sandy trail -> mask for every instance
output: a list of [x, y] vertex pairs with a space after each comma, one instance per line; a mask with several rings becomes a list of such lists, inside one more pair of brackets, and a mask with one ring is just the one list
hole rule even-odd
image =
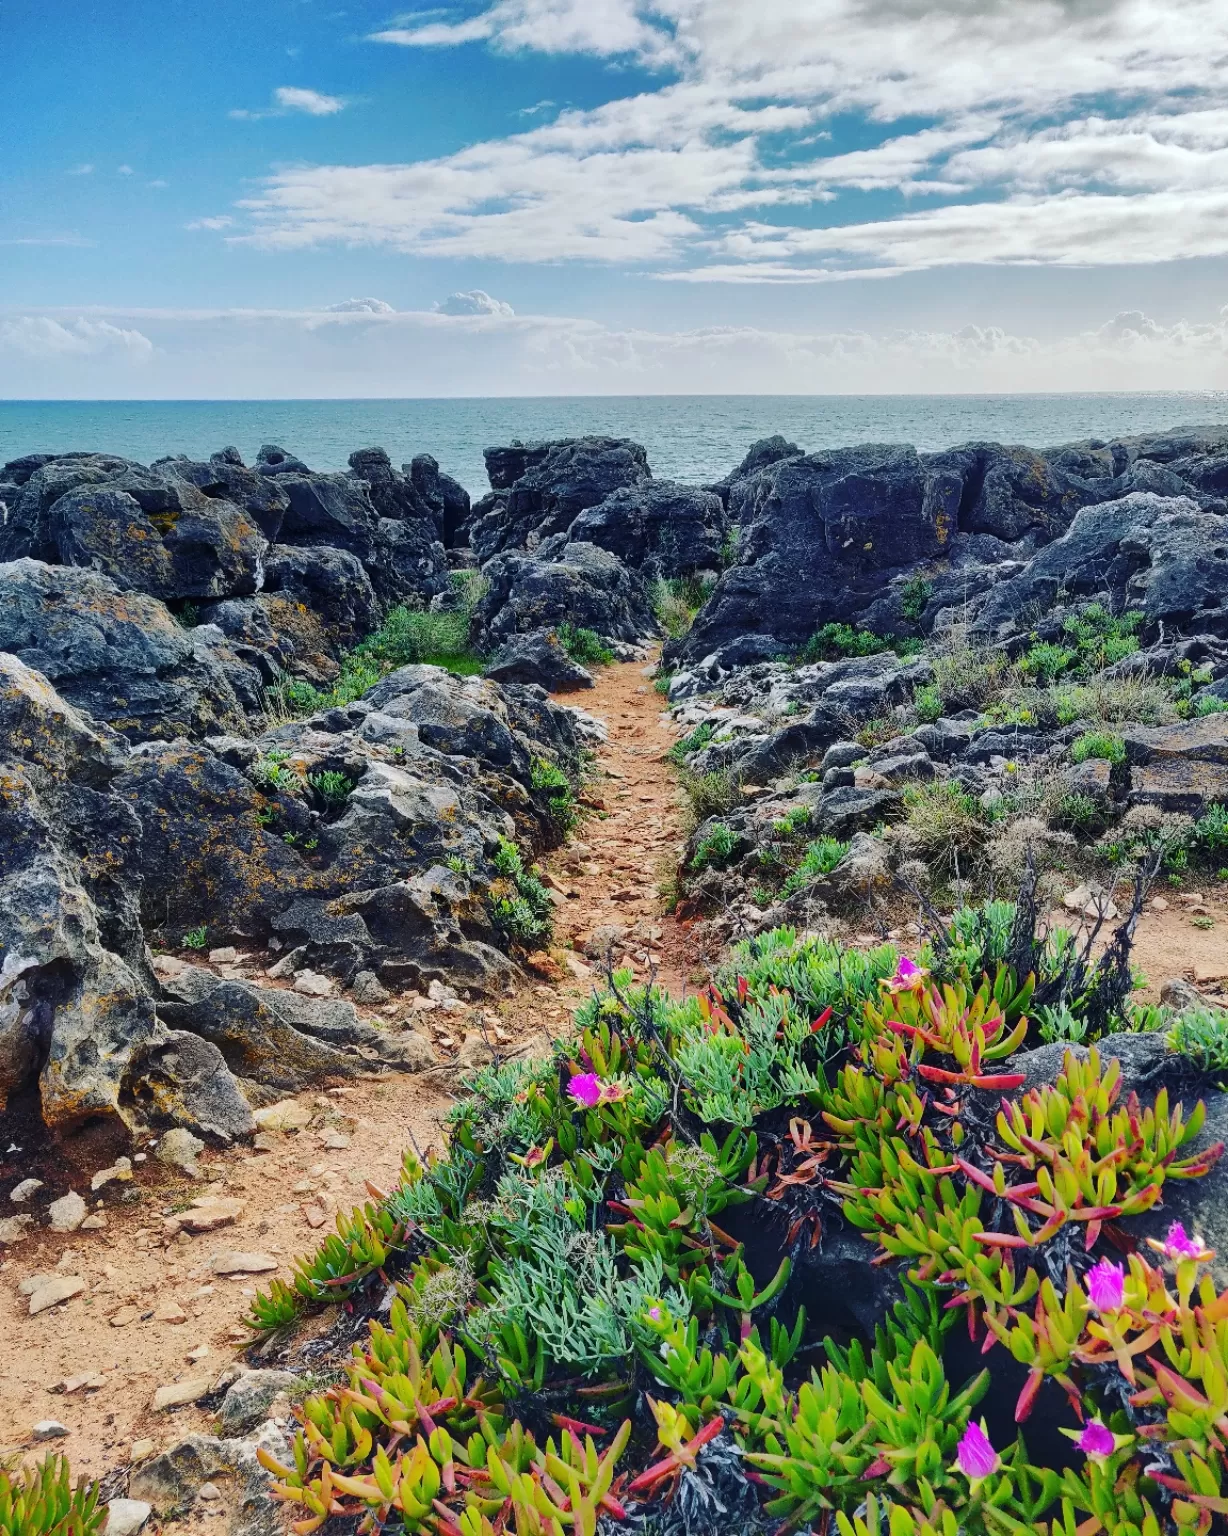
[[[189, 1180], [148, 1158], [135, 1167], [133, 1182], [90, 1193], [89, 1175], [108, 1160], [94, 1149], [70, 1148], [35, 1200], [39, 1226], [0, 1261], [0, 1453], [41, 1457], [48, 1448], [66, 1452], [76, 1471], [98, 1476], [129, 1461], [141, 1440], [160, 1450], [192, 1430], [212, 1431], [212, 1417], [196, 1405], [154, 1414], [150, 1400], [163, 1384], [218, 1377], [250, 1335], [240, 1322], [265, 1274], [227, 1279], [212, 1275], [211, 1260], [219, 1251], [257, 1251], [275, 1258], [284, 1278], [295, 1255], [312, 1250], [331, 1227], [335, 1212], [363, 1201], [365, 1180], [389, 1187], [411, 1134], [419, 1146], [437, 1145], [458, 1072], [441, 1044], [439, 1069], [417, 1076], [383, 1075], [297, 1096], [313, 1113], [312, 1124], [296, 1134], [270, 1134], [271, 1151], [209, 1150], [201, 1158], [202, 1180]], [[682, 809], [665, 753], [674, 738], [642, 662], [601, 668], [595, 689], [566, 697], [605, 722], [610, 740], [599, 748], [586, 799], [592, 801], [568, 845], [544, 861], [558, 910], [552, 959], [506, 1000], [460, 1012], [426, 1009], [414, 993], [397, 1000], [398, 1016], [420, 1012], [438, 1040], [462, 1041], [481, 1013], [510, 1042], [502, 1050], [543, 1049], [549, 1037], [566, 1035], [573, 1011], [599, 977], [599, 962], [580, 953], [612, 954], [680, 991], [687, 971], [685, 932], [663, 912], [657, 889], [662, 869], [676, 863], [682, 842]], [[164, 1218], [206, 1192], [244, 1202], [236, 1222], [210, 1233], [165, 1239]], [[105, 1214], [105, 1228], [57, 1236], [43, 1226], [46, 1201], [72, 1188]], [[47, 1272], [83, 1279], [82, 1293], [31, 1318], [20, 1281]], [[35, 1423], [58, 1419], [70, 1433], [45, 1445], [34, 1440]], [[0, 1216], [23, 1210], [4, 1199]]]

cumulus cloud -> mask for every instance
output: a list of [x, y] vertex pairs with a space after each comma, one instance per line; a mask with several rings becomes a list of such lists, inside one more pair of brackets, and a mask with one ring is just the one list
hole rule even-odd
[[[666, 69], [658, 86], [439, 158], [389, 164], [303, 166], [275, 171], [243, 206], [251, 225], [237, 237], [278, 249], [334, 243], [386, 246], [413, 254], [523, 261], [579, 260], [660, 265], [664, 275], [711, 281], [827, 281], [881, 266], [887, 273], [947, 263], [962, 240], [977, 262], [1164, 261], [1182, 253], [1166, 224], [1165, 193], [1189, 200], [1177, 227], [1195, 243], [1187, 254], [1228, 254], [1228, 223], [1219, 218], [1217, 198], [1228, 185], [1228, 110], [1222, 106], [1221, 61], [1228, 53], [1228, 11], [1219, 0], [896, 0], [616, 0], [496, 0], [475, 16], [438, 11], [372, 35], [375, 42], [419, 49], [474, 45], [637, 61]], [[833, 154], [823, 126], [839, 114], [860, 118], [863, 149]], [[853, 197], [864, 190], [898, 196], [898, 206], [874, 224], [864, 222]], [[828, 202], [815, 240], [814, 218], [789, 215]], [[824, 239], [832, 226], [848, 228], [847, 241]]]
[[141, 364], [153, 356], [154, 344], [139, 330], [117, 326], [109, 321], [81, 316], [65, 321], [46, 315], [23, 315], [11, 318], [0, 318], [0, 349], [18, 353], [33, 359], [90, 359], [102, 356], [116, 356], [130, 363]]
[[515, 312], [510, 304], [494, 298], [484, 290], [476, 289], [468, 291], [456, 292], [434, 306], [435, 312], [452, 316], [487, 315], [512, 316]]
[[371, 297], [351, 298], [326, 306], [325, 312], [342, 314], [349, 313], [390, 314], [395, 313], [394, 307], [385, 301]]
[[334, 115], [344, 110], [347, 104], [344, 98], [298, 87], [277, 87], [272, 94], [273, 106], [258, 110], [234, 109], [228, 114], [232, 118], [242, 120], [258, 120], [264, 118], [299, 113], [315, 117], [325, 117]]
[[[431, 311], [364, 311], [178, 311], [34, 312], [0, 317], [0, 394], [59, 399], [87, 389], [97, 397], [183, 398], [185, 379], [198, 398], [290, 398], [402, 396], [705, 393], [719, 380], [735, 378], [744, 393], [962, 393], [1087, 390], [1222, 390], [1228, 381], [1228, 309], [1207, 324], [1157, 322], [1140, 312], [1125, 312], [1065, 335], [1042, 338], [995, 325], [884, 330], [712, 326], [676, 331], [610, 326], [572, 317], [496, 314], [453, 316]], [[21, 368], [2, 366], [5, 355], [20, 358]]]

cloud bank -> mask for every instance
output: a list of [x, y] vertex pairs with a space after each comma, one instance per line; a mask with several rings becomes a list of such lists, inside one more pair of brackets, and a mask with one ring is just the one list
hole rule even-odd
[[1099, 390], [1108, 377], [1120, 391], [1228, 389], [1228, 308], [1211, 323], [1162, 325], [1138, 312], [1121, 313], [1092, 328], [1047, 341], [998, 329], [797, 332], [744, 326], [711, 326], [674, 332], [608, 327], [589, 320], [486, 312], [466, 315], [367, 307], [382, 301], [357, 300], [326, 310], [126, 310], [0, 314], [0, 398], [292, 398], [404, 396], [702, 393], [960, 393]]

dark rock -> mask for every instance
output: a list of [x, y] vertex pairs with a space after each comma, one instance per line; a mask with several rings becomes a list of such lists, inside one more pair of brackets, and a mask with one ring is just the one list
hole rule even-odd
[[260, 1369], [244, 1372], [227, 1390], [219, 1412], [219, 1426], [224, 1436], [243, 1436], [257, 1428], [268, 1416], [270, 1407], [278, 1396], [289, 1393], [300, 1381], [293, 1373], [281, 1370]]
[[837, 837], [847, 838], [854, 832], [871, 827], [881, 821], [889, 819], [900, 807], [900, 796], [894, 792], [881, 789], [839, 788], [831, 793], [822, 795], [817, 814], [817, 820], [821, 830]]
[[470, 526], [470, 542], [480, 562], [506, 550], [532, 548], [544, 538], [565, 532], [580, 513], [602, 501], [621, 487], [639, 485], [651, 479], [644, 448], [626, 439], [588, 437], [532, 446], [528, 449], [487, 450], [487, 464], [493, 489], [507, 491], [506, 499]]
[[741, 487], [744, 482], [750, 482], [763, 471], [784, 459], [802, 457], [804, 451], [779, 434], [755, 441], [741, 463], [720, 481], [708, 488], [719, 496], [725, 506], [729, 507], [734, 500], [741, 501], [741, 495], [735, 496], [735, 487]]
[[364, 566], [371, 558], [374, 550], [378, 516], [365, 482], [344, 474], [287, 474], [279, 475], [279, 486], [287, 496], [289, 504], [282, 523], [280, 538], [283, 545], [324, 546], [353, 554]]
[[635, 643], [657, 632], [643, 580], [611, 553], [590, 544], [568, 543], [554, 559], [542, 559], [532, 555], [508, 554], [497, 557], [482, 569], [488, 586], [475, 611], [475, 626], [489, 648], [501, 644], [513, 634], [556, 628], [565, 623], [590, 628], [607, 638]]
[[306, 464], [298, 458], [276, 445], [262, 445], [257, 454], [256, 467], [261, 474], [267, 476], [279, 476], [285, 474], [311, 474]]
[[270, 543], [276, 542], [289, 500], [276, 479], [245, 467], [236, 450], [229, 450], [233, 457], [217, 453], [203, 463], [179, 457], [155, 461], [151, 471], [195, 486], [209, 499], [227, 501], [240, 508]]
[[46, 565], [25, 558], [0, 567], [0, 648], [21, 657], [29, 666], [46, 675], [66, 701], [108, 723], [133, 741], [213, 732], [246, 733], [243, 710], [218, 663], [181, 628], [162, 604], [143, 594], [121, 592], [110, 579], [94, 572]]
[[1079, 508], [1101, 498], [1091, 486], [1034, 450], [991, 443], [971, 443], [942, 453], [925, 456], [924, 463], [930, 482], [927, 492], [937, 520], [949, 520], [950, 530], [987, 534], [1011, 543], [1035, 529], [1048, 541], [1066, 531]]
[[471, 503], [469, 493], [453, 478], [440, 470], [438, 463], [430, 454], [420, 454], [402, 469], [409, 477], [415, 489], [430, 508], [442, 541], [448, 549], [462, 542], [461, 533], [470, 519]]
[[310, 610], [316, 616], [333, 646], [350, 646], [377, 627], [380, 621], [380, 605], [368, 576], [357, 556], [347, 550], [325, 546], [291, 547], [277, 544], [270, 550], [266, 565], [266, 591], [281, 594]]
[[552, 630], [543, 629], [524, 634], [512, 635], [503, 645], [483, 674], [494, 681], [536, 684], [551, 692], [590, 688], [594, 686], [592, 675], [569, 657]]
[[448, 558], [443, 545], [435, 535], [435, 525], [431, 519], [395, 519], [381, 517], [377, 525], [375, 543], [368, 569], [376, 593], [384, 603], [391, 606], [409, 601], [423, 603], [448, 590]]
[[991, 642], [1032, 628], [1038, 615], [1083, 597], [1106, 599], [1114, 610], [1141, 609], [1148, 623], [1228, 635], [1228, 520], [1185, 499], [1168, 499], [1149, 494], [1133, 494], [1116, 501], [1087, 507], [1078, 513], [1066, 536], [1037, 553], [1022, 573], [995, 586], [972, 626], [975, 635]]
[[667, 579], [720, 568], [727, 524], [723, 503], [715, 493], [669, 482], [650, 481], [616, 491], [594, 507], [580, 513], [571, 525], [568, 534], [570, 541], [595, 544], [618, 556], [627, 566]]
[[78, 487], [101, 485], [133, 466], [126, 460], [107, 455], [77, 455], [51, 459], [31, 474], [0, 525], [0, 563], [27, 557], [48, 561], [57, 557], [48, 525], [48, 513], [60, 498]]
[[253, 1115], [217, 1045], [196, 1034], [185, 1031], [159, 1029], [159, 1040], [146, 1047], [124, 1085], [124, 1102], [130, 1100], [147, 1123], [189, 1127], [216, 1141], [228, 1143], [252, 1134], [256, 1127]]
[[82, 487], [66, 493], [54, 503], [47, 517], [48, 535], [55, 549], [57, 563], [102, 571], [121, 588], [142, 591], [164, 600], [221, 598], [252, 594], [260, 586], [268, 543], [253, 522], [229, 501], [211, 500], [187, 482], [154, 482], [153, 489], [131, 472], [99, 487]]
[[1130, 802], [1156, 805], [1166, 811], [1198, 815], [1211, 803], [1228, 803], [1228, 714], [1217, 714], [1164, 727], [1125, 727], [1122, 732], [1130, 765]]

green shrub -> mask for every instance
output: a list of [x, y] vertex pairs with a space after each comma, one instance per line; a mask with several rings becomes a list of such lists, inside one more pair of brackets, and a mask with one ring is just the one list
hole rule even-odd
[[797, 657], [799, 664], [809, 664], [825, 660], [871, 656], [891, 649], [901, 656], [918, 655], [923, 648], [923, 643], [918, 639], [885, 637], [839, 622], [830, 622], [822, 626], [806, 643]]
[[937, 780], [908, 787], [904, 792], [905, 818], [900, 827], [900, 841], [907, 852], [921, 859], [935, 871], [947, 875], [964, 874], [983, 854], [989, 834], [989, 821], [979, 801], [953, 780]]
[[655, 614], [662, 628], [670, 638], [680, 638], [690, 630], [699, 611], [710, 595], [714, 584], [711, 579], [703, 580], [694, 575], [678, 578], [657, 578], [650, 586], [650, 599]]
[[520, 851], [509, 839], [502, 839], [492, 861], [499, 879], [492, 885], [488, 902], [492, 920], [508, 939], [525, 948], [536, 948], [548, 942], [552, 933], [553, 905], [548, 891], [535, 870], [526, 870]]
[[279, 749], [274, 749], [257, 759], [252, 769], [252, 777], [257, 786], [267, 791], [295, 794], [302, 791], [305, 783], [298, 771], [288, 765], [289, 752]]
[[536, 791], [544, 791], [547, 795], [551, 820], [562, 834], [573, 828], [577, 816], [575, 798], [571, 782], [565, 772], [557, 765], [544, 758], [536, 758], [531, 765], [531, 787]]
[[1196, 847], [1210, 855], [1215, 855], [1228, 848], [1228, 805], [1218, 804], [1212, 806], [1194, 823], [1193, 838]]
[[582, 665], [609, 665], [616, 659], [611, 648], [594, 630], [565, 623], [557, 629], [557, 639], [571, 659]]
[[1228, 1073], [1228, 1011], [1208, 1006], [1193, 1006], [1182, 1011], [1174, 1021], [1167, 1038], [1170, 1049], [1188, 1057], [1206, 1074], [1217, 1077]]
[[82, 1479], [73, 1487], [67, 1458], [49, 1454], [38, 1467], [11, 1473], [0, 1466], [0, 1536], [95, 1536], [103, 1530], [107, 1517], [100, 1484]]
[[732, 860], [739, 846], [739, 836], [723, 823], [718, 823], [707, 832], [699, 843], [691, 860], [691, 869], [698, 870], [708, 867], [723, 868]]
[[931, 645], [931, 662], [934, 674], [934, 686], [938, 691], [945, 712], [953, 712], [967, 708], [982, 709], [1001, 698], [1017, 675], [1007, 657], [1000, 652], [987, 650], [981, 645], [971, 643], [964, 626], [954, 626]]
[[726, 815], [742, 801], [740, 783], [729, 770], [716, 770], [699, 774], [684, 769], [679, 775], [680, 783], [689, 804], [689, 811], [693, 824], [697, 825], [715, 816]]
[[913, 575], [904, 582], [900, 590], [900, 604], [903, 615], [912, 623], [920, 623], [933, 591], [932, 583], [918, 573]]
[[943, 702], [941, 693], [936, 685], [925, 685], [915, 691], [913, 698], [913, 709], [919, 721], [923, 723], [934, 723], [941, 717], [943, 712]]
[[1020, 663], [1020, 670], [1027, 676], [1035, 679], [1042, 685], [1049, 684], [1070, 669], [1077, 660], [1077, 652], [1073, 649], [1043, 642], [1034, 645], [1026, 652]]
[[710, 721], [703, 721], [686, 736], [673, 744], [668, 753], [669, 760], [680, 767], [687, 756], [704, 748], [711, 742], [715, 734], [715, 727]]
[[830, 874], [848, 851], [848, 842], [829, 836], [823, 836], [809, 843], [800, 862], [784, 882], [781, 893], [787, 896], [805, 888]]
[[1115, 765], [1124, 764], [1126, 755], [1124, 740], [1121, 736], [1101, 731], [1084, 732], [1071, 744], [1070, 753], [1072, 761], [1077, 764], [1090, 760], [1103, 760]]
[[1088, 833], [1097, 830], [1104, 822], [1105, 814], [1102, 806], [1094, 797], [1082, 792], [1066, 792], [1059, 797], [1051, 814], [1053, 824], [1077, 833]]
[[307, 776], [307, 783], [316, 792], [329, 808], [335, 808], [346, 803], [356, 785], [347, 775], [335, 770], [324, 770]]
[[780, 839], [791, 840], [804, 833], [809, 827], [811, 819], [811, 812], [808, 806], [796, 806], [772, 824], [772, 835]]
[[184, 933], [181, 940], [181, 945], [185, 948], [196, 951], [202, 951], [208, 947], [208, 931], [207, 926], [202, 924], [198, 927]]

